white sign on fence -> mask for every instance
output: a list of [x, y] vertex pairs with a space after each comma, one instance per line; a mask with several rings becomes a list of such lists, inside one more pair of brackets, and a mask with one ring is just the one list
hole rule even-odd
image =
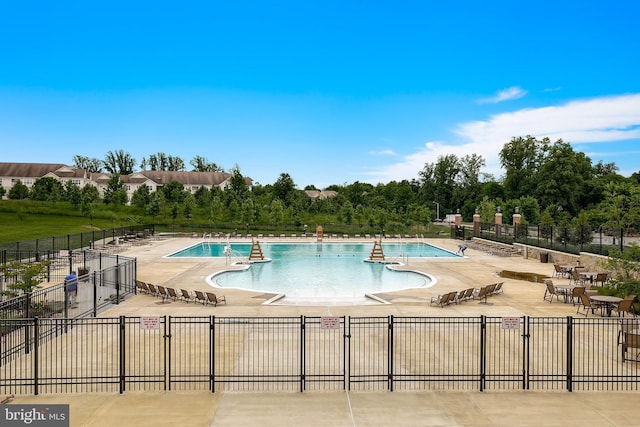
[[159, 330], [160, 328], [160, 317], [154, 316], [148, 316], [146, 317], [141, 317], [140, 320], [140, 328], [143, 330]]
[[338, 317], [333, 316], [331, 317], [321, 317], [321, 329], [339, 329], [340, 325], [340, 318]]
[[520, 318], [518, 317], [502, 317], [502, 329], [519, 329], [520, 327]]

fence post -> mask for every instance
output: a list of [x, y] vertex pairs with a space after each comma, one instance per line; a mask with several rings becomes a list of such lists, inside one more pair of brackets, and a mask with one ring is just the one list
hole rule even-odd
[[164, 352], [164, 375], [163, 382], [165, 391], [171, 390], [171, 384], [170, 380], [171, 376], [171, 333], [170, 316], [164, 315], [163, 318], [163, 324], [164, 332], [163, 330]]
[[119, 318], [119, 351], [120, 355], [119, 362], [119, 366], [120, 370], [119, 375], [119, 392], [120, 394], [124, 393], [125, 389], [125, 363], [126, 359], [125, 350], [126, 335], [125, 322], [125, 316], [121, 315]]
[[388, 387], [389, 391], [394, 392], [394, 384], [393, 371], [394, 367], [393, 360], [394, 356], [393, 352], [394, 344], [394, 316], [390, 315], [388, 318]]
[[348, 323], [345, 328], [346, 332], [345, 337], [346, 342], [345, 343], [345, 350], [346, 356], [345, 356], [347, 360], [345, 364], [346, 376], [346, 390], [350, 392], [350, 387], [351, 355], [351, 327], [350, 316], [346, 316], [346, 320]]
[[34, 388], [34, 395], [39, 395], [39, 372], [38, 368], [39, 364], [39, 319], [36, 315], [33, 320], [34, 340], [33, 368]]
[[116, 281], [115, 285], [116, 291], [116, 304], [119, 304], [120, 300], [120, 266], [117, 259], [116, 260], [115, 272], [116, 274]]
[[215, 315], [211, 315], [209, 318], [209, 381], [209, 387], [211, 392], [214, 393], [215, 391]]
[[93, 318], [97, 317], [97, 303], [98, 305], [97, 296], [97, 282], [96, 277], [97, 273], [98, 272], [94, 271], [91, 276], [93, 291]]
[[572, 392], [572, 384], [573, 380], [572, 377], [573, 355], [572, 351], [573, 345], [573, 319], [571, 316], [567, 316], [567, 345], [566, 352], [567, 356], [566, 367], [567, 376], [566, 381], [567, 391]]
[[306, 318], [303, 314], [300, 317], [300, 392], [303, 392], [305, 389], [305, 372], [306, 374], [305, 365], [305, 350], [306, 344], [305, 346], [306, 332]]
[[481, 314], [480, 321], [480, 378], [479, 391], [483, 392], [485, 388], [486, 374], [486, 316]]
[[523, 345], [523, 390], [529, 390], [529, 369], [530, 343], [529, 339], [530, 337], [530, 319], [529, 315], [524, 317], [524, 322]]

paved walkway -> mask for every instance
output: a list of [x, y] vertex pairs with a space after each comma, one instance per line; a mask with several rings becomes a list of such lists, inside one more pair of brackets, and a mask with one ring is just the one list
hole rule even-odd
[[[11, 403], [70, 404], [71, 426], [246, 426], [280, 426], [284, 424], [315, 426], [437, 426], [629, 426], [638, 424], [636, 404], [640, 396], [637, 392], [526, 392], [522, 391], [480, 392], [316, 392], [294, 393], [184, 392], [173, 391], [115, 394], [86, 394], [18, 396]], [[320, 305], [310, 305], [306, 302], [282, 300], [276, 304], [265, 304], [274, 294], [233, 290], [224, 290], [229, 304], [216, 307], [188, 304], [179, 301], [165, 304], [150, 296], [137, 295], [103, 313], [104, 318], [122, 315], [166, 315], [275, 316], [305, 315], [400, 316], [512, 316], [516, 315], [551, 316], [575, 315], [576, 309], [570, 304], [543, 302], [544, 284], [497, 277], [498, 271], [507, 270], [552, 275], [553, 265], [523, 258], [494, 256], [469, 248], [464, 259], [450, 260], [443, 259], [411, 261], [409, 268], [430, 273], [439, 280], [433, 288], [407, 290], [377, 295], [391, 304], [335, 305], [328, 301]], [[139, 279], [152, 283], [194, 290], [207, 288], [205, 277], [225, 267], [224, 260], [165, 259], [164, 255], [193, 244], [198, 240], [181, 238], [162, 241], [134, 248], [122, 255], [137, 257]], [[484, 304], [473, 301], [444, 308], [429, 305], [430, 297], [450, 291], [481, 286], [504, 280], [504, 293]], [[444, 239], [429, 242], [453, 251], [457, 250], [456, 241]], [[567, 283], [568, 279], [553, 279], [558, 284]]]

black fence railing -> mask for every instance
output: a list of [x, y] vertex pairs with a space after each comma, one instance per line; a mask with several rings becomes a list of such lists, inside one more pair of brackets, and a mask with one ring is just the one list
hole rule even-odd
[[[0, 303], [0, 319], [6, 320], [39, 317], [47, 317], [70, 318], [94, 316], [105, 308], [118, 303], [127, 296], [136, 292], [135, 285], [137, 264], [135, 258], [92, 251], [77, 251], [76, 255], [83, 262], [66, 266], [59, 271], [50, 271], [49, 281], [57, 284], [37, 289], [31, 292], [11, 298], [4, 296]], [[79, 283], [76, 304], [72, 307], [62, 282], [64, 277], [68, 273], [68, 269], [76, 269], [79, 273], [78, 277]], [[6, 290], [14, 278], [0, 278], [0, 289]]]
[[55, 318], [0, 321], [2, 328], [11, 325], [11, 332], [3, 334], [0, 362], [0, 394], [25, 394], [164, 390], [307, 391], [344, 390], [399, 391], [440, 390], [600, 390], [637, 391], [640, 387], [640, 350], [626, 340], [630, 325], [639, 319], [596, 318], [498, 317], [299, 317], [254, 318], [250, 317], [122, 317], [116, 318]]
[[528, 224], [498, 225], [491, 223], [481, 223], [475, 226], [469, 225], [454, 227], [454, 236], [461, 239], [475, 237], [511, 244], [518, 243], [575, 254], [586, 252], [608, 256], [612, 249], [624, 251], [627, 246], [640, 243], [640, 231], [627, 229], [609, 229], [599, 228], [595, 229], [588, 226], [582, 226], [577, 228], [533, 225]]
[[107, 247], [115, 244], [118, 240], [127, 241], [125, 240], [151, 236], [154, 234], [154, 225], [143, 224], [145, 225], [135, 225], [110, 229], [86, 231], [87, 232], [57, 236], [7, 243], [0, 243], [0, 263], [4, 263], [16, 259], [14, 254], [19, 254], [19, 256], [34, 259], [38, 259], [42, 258], [47, 259], [61, 252], [66, 253], [79, 249], [91, 249], [95, 247]]

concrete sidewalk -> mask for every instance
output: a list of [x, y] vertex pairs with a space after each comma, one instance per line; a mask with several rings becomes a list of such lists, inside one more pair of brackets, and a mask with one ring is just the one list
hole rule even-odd
[[471, 427], [492, 426], [631, 426], [638, 425], [637, 403], [640, 395], [634, 392], [514, 392], [382, 392], [278, 393], [188, 392], [173, 391], [169, 392], [129, 392], [121, 395], [101, 394], [30, 396], [17, 397], [10, 403], [57, 404], [70, 404], [70, 426], [111, 427], [179, 426], [183, 427], [226, 426], [428, 426], [467, 426]]

